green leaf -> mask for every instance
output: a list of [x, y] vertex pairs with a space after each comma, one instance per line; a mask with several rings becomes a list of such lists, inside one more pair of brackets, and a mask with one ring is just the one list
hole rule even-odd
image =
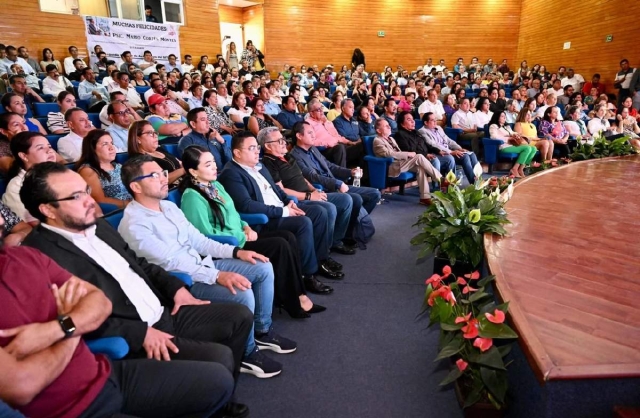
[[510, 353], [513, 344], [511, 343], [509, 344], [508, 344], [497, 347], [500, 354], [503, 358]]
[[477, 383], [474, 384], [471, 390], [464, 401], [463, 408], [468, 408], [476, 403], [481, 400], [482, 394], [485, 390], [484, 386], [480, 380], [477, 380]]
[[451, 332], [458, 331], [465, 325], [461, 324], [452, 324], [444, 323], [444, 322], [440, 324], [440, 326], [443, 331], [447, 331]]
[[494, 275], [490, 275], [483, 278], [478, 281], [478, 286], [483, 287], [484, 287], [489, 283], [495, 280], [496, 278], [496, 276]]
[[453, 382], [459, 378], [461, 376], [462, 376], [463, 372], [459, 370], [460, 369], [456, 366], [457, 367], [453, 367], [449, 374], [439, 383], [440, 386], [444, 386], [449, 384]]
[[508, 325], [504, 324], [496, 324], [489, 322], [484, 315], [479, 319], [479, 328], [478, 326], [479, 335], [484, 338], [507, 339], [518, 338], [518, 336]]
[[504, 400], [506, 393], [508, 385], [507, 374], [506, 372], [488, 368], [486, 367], [480, 367], [480, 374], [483, 382], [486, 386], [488, 390], [500, 404], [504, 404]]
[[490, 296], [489, 294], [481, 291], [477, 291], [470, 296], [469, 299], [470, 302], [475, 302], [485, 297]]
[[434, 361], [438, 361], [452, 356], [458, 353], [463, 349], [464, 345], [464, 341], [461, 335], [459, 333], [450, 343], [443, 347]]
[[498, 349], [494, 345], [490, 349], [485, 352], [469, 356], [469, 362], [500, 370], [505, 370], [504, 364], [502, 358]]

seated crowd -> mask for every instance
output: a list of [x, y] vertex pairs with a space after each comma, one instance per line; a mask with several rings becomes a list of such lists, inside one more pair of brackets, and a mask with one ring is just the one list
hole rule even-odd
[[[569, 68], [550, 75], [542, 65], [510, 70], [505, 59], [500, 66], [459, 59], [452, 71], [429, 61], [412, 72], [401, 68], [367, 73], [363, 64], [335, 71], [332, 65], [295, 68], [287, 65], [273, 80], [241, 59], [241, 68], [229, 68], [222, 56], [212, 66], [205, 55], [196, 67], [187, 54], [181, 67], [171, 55], [169, 65], [157, 64], [148, 50], [139, 62], [126, 50], [117, 64], [96, 47], [97, 62], [88, 67], [72, 46], [62, 65], [47, 48], [40, 64], [12, 46], [1, 47], [0, 72], [12, 89], [1, 98], [4, 111], [0, 116], [0, 170], [8, 183], [0, 207], [4, 246], [0, 253], [3, 270], [0, 301], [10, 306], [0, 325], [0, 357], [6, 371], [0, 379], [0, 399], [29, 416], [109, 416], [120, 413], [138, 416], [248, 416], [248, 408], [233, 395], [240, 372], [267, 379], [282, 373], [282, 365], [264, 353], [295, 353], [298, 344], [275, 331], [271, 313], [276, 305], [298, 320], [327, 310], [308, 295], [329, 295], [334, 289], [319, 279], [344, 280], [343, 267], [331, 254], [354, 255], [366, 247], [362, 234], [363, 222], [382, 199], [379, 190], [359, 185], [368, 140], [375, 156], [391, 158], [389, 177], [408, 171], [416, 172], [421, 204], [429, 205], [430, 188], [458, 164], [469, 182], [476, 181], [483, 157], [483, 137], [502, 140], [501, 151], [518, 155], [510, 174], [520, 178], [533, 159], [553, 160], [555, 151], [565, 158], [577, 142], [601, 133], [609, 137], [626, 134], [640, 150], [637, 104], [632, 93], [640, 90], [638, 76], [623, 60], [616, 106], [595, 75], [589, 83]], [[120, 360], [91, 354], [85, 341], [122, 336], [130, 351]], [[47, 94], [60, 108], [49, 113], [45, 125], [33, 118], [34, 104], [44, 102]], [[115, 208], [122, 217], [114, 230], [107, 208]], [[40, 90], [30, 77], [46, 74]], [[60, 135], [54, 148], [46, 135]]]

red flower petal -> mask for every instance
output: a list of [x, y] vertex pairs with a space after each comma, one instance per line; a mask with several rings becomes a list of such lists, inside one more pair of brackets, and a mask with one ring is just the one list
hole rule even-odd
[[476, 280], [480, 278], [480, 273], [477, 271], [476, 271], [471, 274], [466, 274], [463, 276], [472, 280]]
[[434, 274], [429, 278], [425, 281], [426, 286], [427, 285], [431, 284], [435, 287], [439, 284], [442, 279], [442, 277], [441, 276], [437, 274]]
[[458, 359], [456, 362], [456, 364], [460, 371], [463, 371], [468, 367], [468, 363], [462, 359]]
[[478, 335], [478, 320], [474, 318], [469, 321], [467, 325], [461, 328], [464, 334], [463, 335], [464, 338], [471, 339], [476, 338]]
[[504, 322], [505, 320], [505, 313], [497, 309], [496, 309], [493, 314], [489, 313], [485, 313], [486, 318], [491, 322], [496, 324], [500, 324]]
[[443, 277], [449, 276], [452, 272], [451, 267], [447, 265], [447, 266], [444, 267], [442, 271], [443, 275]]
[[471, 315], [471, 313], [467, 314], [469, 315], [458, 317], [455, 319], [455, 323], [457, 324], [465, 322], [469, 322]]
[[478, 337], [480, 338], [476, 338], [473, 344], [473, 346], [478, 348], [483, 352], [487, 351], [491, 347], [493, 343], [491, 338], [482, 338]]
[[464, 294], [468, 294], [470, 292], [474, 292], [478, 290], [478, 289], [470, 287], [469, 284], [462, 289], [462, 293]]
[[458, 277], [456, 283], [457, 283], [461, 285], [466, 285], [467, 283], [467, 281], [463, 278], [462, 277]]

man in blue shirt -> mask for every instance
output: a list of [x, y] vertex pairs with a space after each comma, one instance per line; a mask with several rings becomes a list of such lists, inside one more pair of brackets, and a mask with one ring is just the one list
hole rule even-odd
[[334, 126], [340, 135], [348, 139], [353, 142], [359, 143], [361, 140], [359, 134], [359, 127], [358, 122], [354, 117], [354, 113], [355, 107], [353, 101], [350, 99], [344, 99], [342, 103], [342, 114], [333, 121]]
[[279, 106], [275, 103], [270, 101], [271, 96], [270, 95], [269, 90], [266, 86], [262, 86], [257, 89], [259, 97], [263, 102], [265, 109], [265, 113], [271, 116], [276, 117], [281, 111]]
[[296, 101], [294, 97], [290, 96], [285, 96], [282, 100], [282, 104], [283, 108], [281, 112], [276, 116], [276, 120], [281, 124], [284, 129], [292, 129], [295, 123], [304, 121], [303, 115], [296, 113]]
[[190, 110], [187, 115], [187, 121], [192, 130], [189, 134], [180, 139], [178, 146], [178, 150], [180, 157], [188, 146], [195, 145], [202, 146], [213, 154], [219, 173], [224, 167], [232, 158], [231, 150], [226, 146], [224, 138], [215, 130], [210, 129], [207, 115], [205, 109], [201, 107]]
[[102, 108], [106, 105], [109, 94], [104, 86], [96, 82], [95, 75], [92, 69], [86, 66], [82, 71], [84, 79], [78, 86], [78, 95], [81, 100], [89, 100], [89, 106], [88, 113], [99, 113]]
[[384, 101], [384, 113], [382, 117], [388, 122], [391, 128], [392, 135], [395, 135], [398, 131], [398, 125], [396, 121], [397, 105], [394, 99], [389, 98]]

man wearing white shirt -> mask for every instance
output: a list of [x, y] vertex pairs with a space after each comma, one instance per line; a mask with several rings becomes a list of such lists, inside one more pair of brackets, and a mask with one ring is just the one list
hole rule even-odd
[[143, 60], [138, 61], [138, 65], [141, 70], [143, 70], [143, 73], [148, 76], [151, 72], [155, 72], [155, 67], [157, 63], [150, 51], [146, 50], [143, 54]]
[[139, 94], [134, 87], [129, 84], [130, 80], [129, 74], [121, 72], [117, 74], [117, 79], [118, 87], [113, 89], [113, 92], [118, 91], [122, 92], [125, 96], [128, 103], [134, 110], [144, 110], [144, 105], [141, 98]]
[[92, 68], [86, 67], [81, 71], [84, 79], [78, 86], [78, 95], [81, 100], [89, 100], [89, 113], [99, 113], [102, 108], [106, 105], [109, 94], [103, 85], [97, 83]]
[[226, 86], [224, 82], [219, 82], [216, 87], [217, 97], [217, 107], [222, 111], [225, 106], [232, 106], [232, 96], [228, 94]]
[[10, 45], [5, 48], [6, 57], [0, 60], [0, 78], [8, 79], [11, 72], [11, 66], [14, 64], [20, 64], [25, 73], [30, 74], [35, 74], [35, 70], [29, 65], [27, 61], [22, 58], [18, 56], [16, 48]]
[[428, 58], [427, 63], [423, 68], [424, 73], [430, 75], [432, 69], [436, 68], [437, 67], [433, 65], [433, 61], [432, 58]]
[[437, 72], [443, 72], [446, 68], [445, 61], [444, 59], [440, 59], [439, 64], [435, 66], [435, 68]]
[[584, 78], [579, 74], [575, 74], [573, 69], [569, 68], [567, 71], [567, 77], [563, 78], [561, 82], [562, 87], [569, 85], [573, 86], [574, 91], [582, 91], [582, 88], [585, 82]]
[[564, 90], [563, 88], [562, 81], [558, 79], [556, 79], [553, 83], [552, 87], [547, 89], [547, 94], [551, 94], [552, 93], [556, 95], [557, 96], [564, 94]]
[[207, 72], [212, 73], [214, 72], [214, 68], [213, 65], [208, 62], [208, 57], [207, 55], [203, 55], [202, 57], [201, 55], [201, 62], [204, 62], [205, 64], [205, 71], [209, 71]]
[[63, 64], [65, 73], [68, 75], [77, 70], [74, 64], [74, 60], [78, 59], [82, 59], [79, 56], [78, 52], [78, 48], [74, 46], [69, 46], [68, 50], [71, 56], [65, 58]]
[[59, 74], [56, 64], [47, 64], [46, 69], [47, 77], [43, 81], [43, 93], [52, 95], [56, 97], [61, 92], [69, 89], [73, 90], [73, 86], [71, 82], [65, 77]]
[[94, 128], [87, 114], [81, 108], [71, 108], [65, 114], [65, 120], [71, 132], [58, 140], [58, 152], [63, 158], [69, 162], [75, 162], [80, 158], [82, 151], [82, 146], [83, 138]]
[[471, 141], [472, 149], [476, 156], [480, 155], [480, 144], [484, 135], [484, 131], [478, 131], [475, 115], [470, 110], [470, 102], [468, 98], [463, 98], [460, 104], [459, 110], [454, 113], [451, 118], [451, 124], [453, 128], [460, 129], [464, 132], [457, 138], [458, 143], [463, 140]]
[[194, 66], [192, 63], [192, 56], [188, 54], [184, 55], [184, 61], [181, 65], [184, 74], [185, 73], [190, 73], [194, 70]]
[[437, 93], [435, 89], [430, 89], [427, 94], [427, 100], [422, 103], [418, 109], [421, 118], [425, 113], [430, 112], [434, 114], [439, 125], [444, 127], [445, 121], [445, 112], [441, 101], [437, 99]]

